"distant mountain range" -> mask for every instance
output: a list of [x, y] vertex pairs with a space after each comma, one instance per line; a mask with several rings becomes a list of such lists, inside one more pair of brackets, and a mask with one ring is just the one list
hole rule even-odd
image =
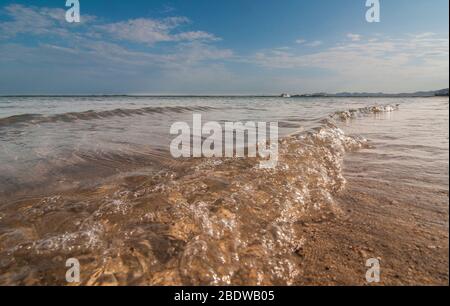
[[332, 94], [326, 93], [305, 94], [299, 95], [293, 95], [290, 97], [424, 97], [445, 96], [449, 96], [449, 88], [445, 88], [447, 89], [443, 89], [435, 91], [423, 91], [411, 93], [400, 93], [396, 94], [378, 93], [369, 93], [365, 92], [359, 93], [355, 93], [345, 92]]
[[[300, 94], [292, 95], [284, 93], [280, 96], [284, 98], [309, 97], [424, 97], [445, 96], [449, 96], [449, 88], [444, 89], [433, 91], [423, 91], [411, 93], [399, 93], [395, 94], [358, 92], [354, 93], [348, 92], [336, 93], [332, 94], [328, 93]], [[83, 95], [0, 95], [0, 97], [106, 97], [168, 97], [172, 97], [176, 98], [181, 97], [204, 97], [202, 98], [215, 97], [277, 97], [273, 95], [169, 95], [165, 95], [163, 94], [159, 95], [123, 94], [87, 94]]]

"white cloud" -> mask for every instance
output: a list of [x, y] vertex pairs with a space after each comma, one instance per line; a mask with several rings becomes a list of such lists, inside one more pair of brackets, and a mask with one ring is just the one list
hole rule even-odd
[[213, 41], [220, 40], [215, 35], [202, 31], [174, 32], [174, 30], [182, 25], [189, 23], [189, 19], [182, 17], [171, 17], [158, 20], [158, 19], [141, 18], [127, 21], [101, 25], [97, 26], [96, 29], [103, 31], [109, 34], [114, 38], [152, 45], [159, 42], [196, 41], [194, 40], [209, 41]]
[[300, 71], [307, 69], [319, 69], [323, 72], [319, 80], [315, 80], [320, 86], [333, 84], [336, 89], [377, 90], [396, 91], [430, 87], [434, 89], [437, 79], [442, 84], [448, 83], [449, 58], [449, 37], [443, 38], [423, 36], [419, 35], [413, 38], [385, 39], [380, 38], [371, 42], [354, 41], [340, 44], [317, 52], [305, 53], [271, 50], [257, 52], [250, 61], [265, 68], [276, 69], [294, 69]]
[[[113, 39], [124, 40], [151, 45], [160, 42], [203, 41], [216, 41], [221, 39], [212, 34], [204, 31], [176, 31], [180, 27], [190, 23], [189, 19], [185, 17], [170, 17], [161, 19], [141, 18], [122, 22], [102, 24], [100, 23], [92, 24], [87, 35], [91, 37], [101, 37], [103, 33], [109, 34]], [[65, 10], [57, 8], [41, 8], [14, 4], [5, 7], [5, 13], [13, 20], [4, 22], [0, 22], [0, 38], [6, 39], [21, 34], [60, 36], [72, 36], [79, 25], [75, 24], [70, 24], [65, 21]], [[92, 23], [96, 20], [95, 16], [83, 14], [81, 18], [82, 24]]]
[[[7, 16], [13, 20], [4, 22], [0, 22], [0, 38], [6, 39], [13, 37], [19, 34], [45, 35], [62, 36], [66, 36], [71, 33], [69, 30], [70, 24], [65, 21], [65, 12], [63, 9], [55, 8], [39, 8], [31, 6], [26, 6], [15, 4], [4, 7]], [[84, 14], [81, 19], [81, 24], [92, 22], [96, 17]], [[73, 24], [72, 28], [80, 25]]]
[[[132, 51], [114, 43], [86, 39], [69, 47], [65, 47], [54, 44], [41, 44], [37, 46], [28, 47], [18, 44], [0, 44], [0, 65], [2, 69], [0, 75], [0, 93], [18, 94], [18, 92], [31, 94], [68, 93], [151, 93], [195, 93], [191, 90], [206, 90], [205, 85], [209, 88], [220, 85], [221, 80], [237, 80], [222, 62], [233, 56], [232, 50], [221, 49], [199, 42], [183, 43], [169, 53], [156, 53]], [[39, 77], [45, 71], [46, 78]]]
[[350, 40], [356, 42], [356, 41], [360, 41], [362, 37], [362, 36], [358, 34], [348, 33], [347, 36]]
[[315, 41], [314, 41], [306, 43], [306, 46], [311, 47], [317, 47], [321, 45], [322, 45], [322, 41], [317, 40]]
[[304, 45], [310, 47], [317, 47], [321, 45], [322, 45], [323, 42], [318, 40], [314, 41], [312, 41], [308, 42], [307, 40], [303, 39], [299, 39], [294, 42], [301, 45]]
[[426, 32], [418, 34], [414, 35], [410, 35], [418, 39], [426, 38], [430, 38], [431, 37], [436, 36], [436, 34], [431, 32]]
[[[221, 76], [228, 78], [230, 74], [222, 62], [234, 57], [232, 50], [215, 46], [211, 43], [220, 39], [214, 35], [203, 31], [180, 31], [189, 25], [190, 21], [184, 17], [172, 17], [160, 19], [145, 18], [106, 24], [93, 17], [82, 16], [82, 20], [91, 22], [91, 27], [66, 23], [64, 10], [13, 5], [4, 8], [11, 21], [0, 22], [0, 93], [12, 93], [16, 92], [40, 93], [65, 92], [70, 89], [71, 93], [84, 90], [90, 92], [107, 91], [136, 92], [143, 90], [158, 90], [179, 81], [181, 76], [190, 76], [192, 84], [196, 83], [196, 88], [201, 88], [201, 83], [212, 83], [215, 77]], [[20, 34], [38, 38], [31, 44], [10, 42], [9, 39]], [[124, 40], [144, 44], [138, 51], [134, 48], [123, 44]], [[162, 42], [170, 42], [157, 51], [149, 47]], [[46, 74], [46, 79], [37, 77], [44, 69]], [[58, 36], [49, 44], [47, 38]]]
[[[35, 63], [53, 60], [44, 54], [49, 51], [53, 55], [57, 52], [59, 56], [76, 54], [83, 58], [104, 64], [126, 64], [131, 66], [158, 67], [162, 68], [195, 65], [205, 61], [229, 59], [234, 55], [230, 49], [220, 49], [207, 43], [219, 40], [215, 35], [202, 31], [187, 31], [175, 32], [178, 28], [191, 22], [185, 17], [171, 17], [160, 19], [137, 19], [121, 22], [105, 24], [98, 22], [80, 32], [65, 21], [65, 11], [61, 9], [41, 8], [18, 5], [11, 5], [4, 8], [12, 21], [0, 23], [0, 38], [7, 39], [19, 34], [25, 34], [37, 36], [50, 36], [59, 35], [62, 39], [58, 41], [58, 45], [44, 43], [36, 47], [26, 47], [20, 48], [16, 45], [8, 44], [9, 48], [2, 48], [3, 61], [21, 58], [25, 61], [32, 58]], [[160, 42], [172, 42], [175, 44], [170, 49], [163, 53], [153, 53], [149, 51], [133, 51], [105, 37], [104, 33], [108, 33], [117, 40], [126, 40], [150, 45]], [[84, 21], [92, 22], [96, 20], [95, 16], [84, 15]], [[40, 56], [32, 56], [34, 51]], [[12, 50], [18, 50], [17, 54]]]
[[22, 33], [29, 33], [39, 35], [46, 34], [50, 34], [52, 29], [64, 19], [64, 11], [60, 9], [38, 9], [27, 7], [20, 5], [10, 5], [4, 8], [6, 13], [13, 21], [9, 21], [0, 23], [0, 33], [1, 37], [12, 37]]
[[203, 41], [217, 41], [221, 39], [219, 38], [214, 35], [213, 34], [202, 31], [191, 31], [189, 32], [185, 32], [173, 35], [173, 40], [176, 41], [194, 41], [198, 40]]
[[[82, 21], [91, 23], [90, 28], [65, 23], [63, 10], [10, 5], [4, 8], [11, 21], [0, 22], [0, 62], [2, 69], [0, 75], [0, 92], [10, 91], [20, 86], [50, 91], [65, 84], [71, 89], [74, 85], [86, 90], [103, 84], [105, 89], [115, 85], [123, 91], [158, 88], [165, 88], [169, 91], [177, 86], [184, 89], [183, 84], [202, 89], [202, 82], [212, 88], [238, 87], [253, 89], [253, 93], [270, 91], [279, 89], [301, 91], [305, 86], [312, 91], [332, 90], [379, 91], [410, 91], [418, 88], [429, 89], [448, 82], [449, 39], [432, 33], [421, 33], [400, 38], [391, 38], [380, 35], [363, 38], [357, 34], [349, 33], [344, 41], [331, 47], [325, 47], [320, 40], [308, 41], [298, 38], [297, 43], [306, 47], [321, 47], [317, 49], [280, 47], [269, 50], [262, 50], [251, 56], [236, 55], [232, 50], [215, 46], [214, 41], [220, 39], [213, 34], [203, 31], [184, 29], [191, 24], [186, 17], [174, 17], [158, 19], [144, 18], [106, 24], [92, 16], [82, 16]], [[19, 34], [24, 34], [41, 38], [58, 36], [58, 40], [34, 45], [12, 43], [7, 40]], [[252, 65], [250, 70], [241, 69], [238, 76], [233, 74], [229, 62]], [[135, 49], [122, 42], [130, 41], [142, 44], [143, 48]], [[50, 79], [38, 78], [44, 68]], [[168, 41], [157, 51], [149, 47]], [[311, 69], [320, 72], [315, 74], [301, 73]], [[29, 78], [28, 83], [23, 83], [22, 78]]]

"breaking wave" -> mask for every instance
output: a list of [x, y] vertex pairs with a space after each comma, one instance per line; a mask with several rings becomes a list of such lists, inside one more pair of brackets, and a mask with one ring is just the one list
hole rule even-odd
[[367, 139], [347, 136], [338, 126], [338, 121], [351, 119], [365, 114], [394, 111], [398, 106], [378, 106], [345, 112], [338, 112], [325, 119], [322, 126], [313, 130], [288, 136], [280, 140], [278, 168], [274, 169], [260, 169], [258, 160], [244, 159], [195, 159], [186, 161], [176, 168], [149, 175], [130, 175], [95, 188], [74, 191], [36, 200], [25, 200], [2, 212], [3, 225], [12, 230], [0, 236], [0, 284], [14, 283], [31, 284], [37, 283], [64, 284], [65, 260], [70, 257], [78, 258], [83, 265], [83, 285], [294, 285], [302, 274], [300, 250], [305, 242], [301, 225], [307, 220], [318, 220], [341, 213], [333, 198], [335, 194], [344, 190], [346, 181], [342, 174], [342, 165], [345, 153], [365, 147]]
[[395, 104], [397, 105], [380, 105], [372, 106], [344, 111], [335, 112], [331, 117], [332, 118], [336, 120], [346, 121], [350, 119], [353, 119], [370, 114], [387, 113], [395, 111], [399, 109], [399, 104]]

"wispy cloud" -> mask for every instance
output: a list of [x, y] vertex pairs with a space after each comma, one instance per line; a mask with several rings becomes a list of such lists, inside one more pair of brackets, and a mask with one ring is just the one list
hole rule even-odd
[[406, 87], [426, 88], [427, 84], [432, 87], [432, 83], [448, 74], [449, 64], [448, 60], [449, 54], [449, 38], [419, 34], [412, 37], [375, 39], [364, 42], [359, 39], [354, 39], [350, 42], [343, 42], [316, 52], [295, 51], [266, 50], [257, 52], [250, 61], [255, 64], [269, 69], [286, 69], [300, 71], [304, 69], [320, 69], [327, 72], [321, 75], [321, 80], [326, 83], [334, 83], [336, 88], [366, 88], [370, 90], [377, 88], [394, 90], [401, 87], [399, 83], [393, 84], [392, 80], [402, 80], [402, 85]]
[[216, 41], [220, 39], [213, 34], [202, 31], [173, 32], [179, 27], [190, 22], [186, 17], [170, 17], [169, 18], [159, 19], [135, 19], [127, 21], [100, 25], [96, 27], [97, 30], [106, 32], [114, 38], [140, 43], [144, 43], [150, 45], [161, 42], [193, 41], [197, 40], [206, 41]]
[[[112, 39], [123, 40], [151, 45], [160, 42], [201, 41], [216, 41], [221, 40], [213, 34], [203, 31], [177, 31], [177, 29], [190, 23], [189, 19], [185, 17], [171, 17], [159, 19], [143, 18], [134, 19], [126, 21], [113, 23], [106, 23], [94, 22], [97, 18], [94, 16], [83, 14], [81, 20], [81, 24], [85, 24], [89, 23], [91, 26], [87, 35], [99, 37], [104, 34], [108, 34]], [[4, 7], [6, 14], [12, 21], [0, 22], [0, 38], [7, 39], [22, 34], [40, 35], [61, 36], [73, 35], [74, 28], [81, 25], [74, 24], [70, 24], [65, 21], [65, 10], [57, 8], [42, 8], [15, 4]]]
[[[276, 47], [242, 54], [224, 46], [227, 42], [217, 43], [221, 38], [205, 29], [196, 29], [193, 22], [182, 16], [162, 18], [141, 18], [111, 23], [94, 16], [82, 15], [82, 23], [78, 25], [65, 22], [65, 10], [19, 5], [4, 6], [4, 15], [9, 19], [0, 23], [0, 93], [9, 92], [22, 87], [49, 92], [53, 90], [76, 88], [91, 92], [116, 88], [122, 92], [180, 91], [189, 92], [189, 88], [203, 89], [206, 85], [211, 89], [255, 88], [254, 93], [278, 90], [302, 91], [304, 85], [311, 90], [329, 90], [342, 89], [360, 91], [365, 90], [406, 91], [419, 88], [427, 89], [448, 82], [449, 57], [449, 38], [428, 32], [394, 37], [349, 33], [338, 42], [331, 45], [320, 40], [308, 40], [300, 38], [295, 41], [302, 48], [291, 46]], [[39, 77], [45, 69], [46, 78]], [[22, 36], [21, 41], [12, 38]]]
[[356, 42], [356, 41], [360, 41], [362, 37], [362, 36], [358, 34], [348, 33], [347, 36], [350, 40]]
[[[12, 4], [4, 8], [6, 14], [12, 21], [0, 22], [0, 38], [4, 39], [14, 37], [20, 34], [44, 35], [57, 36], [65, 36], [70, 34], [69, 25], [65, 20], [65, 12], [63, 9], [55, 8], [41, 8], [30, 6], [25, 6], [16, 4]], [[85, 24], [95, 20], [95, 16], [84, 15], [81, 20], [81, 24]]]
[[[107, 23], [95, 22], [97, 17], [84, 15], [84, 23], [90, 22], [90, 27], [85, 28], [81, 31], [76, 25], [67, 23], [65, 19], [65, 11], [61, 9], [30, 7], [19, 5], [11, 5], [4, 8], [11, 20], [0, 23], [0, 39], [6, 40], [20, 34], [24, 34], [38, 37], [46, 37], [59, 36], [58, 45], [54, 44], [41, 43], [38, 48], [45, 46], [61, 52], [75, 53], [94, 56], [98, 55], [109, 60], [117, 60], [122, 59], [128, 63], [133, 62], [139, 63], [143, 58], [147, 64], [156, 64], [161, 65], [164, 61], [171, 65], [178, 60], [191, 63], [210, 60], [224, 59], [233, 55], [232, 51], [228, 49], [219, 49], [207, 43], [219, 40], [215, 35], [202, 31], [175, 31], [180, 27], [190, 24], [190, 20], [185, 17], [171, 17], [160, 19], [135, 19], [127, 21], [114, 23]], [[169, 51], [162, 54], [146, 51], [134, 51], [120, 44], [120, 41], [127, 41], [144, 44], [151, 47], [155, 44], [163, 42], [171, 42], [176, 45]]]
[[410, 35], [413, 37], [418, 38], [416, 39], [428, 38], [436, 36], [438, 34], [436, 34], [432, 32], [425, 32], [423, 33]]
[[318, 40], [312, 41], [308, 41], [304, 39], [298, 39], [294, 42], [297, 44], [302, 45], [309, 47], [317, 47], [323, 44], [323, 42]]
[[[222, 75], [228, 79], [230, 74], [221, 62], [232, 58], [234, 54], [231, 49], [215, 47], [214, 43], [220, 39], [213, 34], [200, 30], [186, 31], [179, 30], [190, 27], [191, 23], [187, 17], [171, 17], [159, 19], [144, 18], [114, 23], [107, 23], [94, 16], [83, 15], [82, 24], [70, 24], [65, 21], [65, 11], [60, 9], [41, 8], [21, 5], [11, 5], [4, 8], [9, 21], [0, 22], [0, 64], [2, 68], [0, 75], [0, 92], [12, 90], [19, 84], [28, 84], [28, 90], [35, 92], [59, 92], [67, 87], [91, 88], [93, 92], [98, 85], [97, 90], [106, 92], [116, 85], [123, 92], [138, 92], [155, 89], [159, 90], [167, 84], [179, 82], [181, 75], [189, 76], [191, 85], [198, 81], [197, 87], [201, 87], [202, 82], [211, 83], [215, 75], [218, 79]], [[10, 39], [19, 35], [36, 38], [22, 43], [10, 42]], [[46, 80], [37, 77], [42, 70], [46, 70]], [[126, 42], [141, 44], [141, 48], [134, 48]], [[163, 50], [155, 48], [158, 43], [165, 43]], [[127, 80], [122, 80], [126, 74]], [[83, 26], [89, 23], [89, 27]]]
[[322, 45], [324, 43], [321, 41], [317, 40], [315, 41], [314, 41], [306, 43], [306, 46], [313, 47], [317, 47]]

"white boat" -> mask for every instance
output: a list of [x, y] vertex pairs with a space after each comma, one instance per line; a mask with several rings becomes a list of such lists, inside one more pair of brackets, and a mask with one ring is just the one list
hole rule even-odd
[[283, 98], [291, 98], [291, 95], [287, 94], [288, 93], [284, 93], [280, 96]]

